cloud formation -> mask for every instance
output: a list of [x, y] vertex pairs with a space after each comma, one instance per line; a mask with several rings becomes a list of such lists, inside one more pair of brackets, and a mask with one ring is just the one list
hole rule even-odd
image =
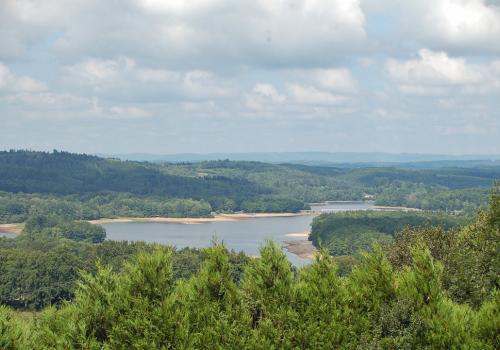
[[[103, 56], [110, 58], [121, 56], [126, 52], [136, 52], [141, 60], [160, 60], [170, 65], [179, 65], [193, 68], [218, 66], [221, 59], [234, 64], [257, 65], [289, 65], [298, 66], [321, 63], [345, 50], [361, 49], [365, 41], [364, 15], [357, 0], [330, 0], [258, 1], [244, 0], [235, 2], [219, 0], [186, 1], [126, 0], [117, 5], [111, 2], [92, 0], [76, 0], [64, 6], [57, 0], [48, 0], [43, 2], [27, 0], [4, 0], [0, 6], [0, 30], [9, 35], [2, 35], [0, 59], [26, 56], [31, 45], [52, 35], [53, 51], [65, 60], [71, 60], [83, 56]], [[282, 60], [285, 54], [289, 59]]]
[[480, 0], [439, 0], [426, 2], [426, 8], [421, 19], [421, 27], [424, 29], [423, 34], [424, 38], [437, 44], [442, 44], [461, 49], [468, 48], [480, 51], [489, 51], [500, 52], [500, 12], [500, 7], [494, 3], [490, 3]]
[[386, 64], [389, 75], [399, 84], [399, 88], [403, 93], [425, 95], [438, 95], [452, 93], [457, 90], [452, 88], [459, 87], [459, 93], [495, 93], [498, 86], [498, 73], [496, 67], [498, 63], [494, 61], [488, 64], [468, 64], [465, 59], [460, 57], [456, 58], [450, 57], [444, 52], [435, 52], [425, 49], [419, 50], [419, 58], [400, 62], [391, 58]]
[[496, 152], [500, 147], [500, 39], [500, 2], [491, 0], [407, 0], [403, 5], [395, 0], [293, 0], [285, 1], [169, 0], [125, 0], [120, 2], [76, 0], [67, 3], [60, 0], [5, 0], [0, 2], [0, 120], [6, 136], [0, 141], [0, 147], [60, 148], [91, 152], [172, 152], [298, 150], [436, 152], [447, 153]]
[[410, 43], [437, 50], [452, 51], [459, 54], [496, 54], [500, 53], [500, 43], [498, 39], [500, 35], [500, 3], [496, 0], [408, 0], [403, 3], [392, 0], [362, 0], [361, 5], [370, 19], [370, 13], [378, 15], [383, 14], [385, 21], [394, 22], [393, 30], [383, 40], [392, 40], [397, 39], [396, 43], [392, 41], [385, 45], [406, 45]]
[[24, 92], [28, 93], [46, 91], [47, 87], [44, 83], [31, 78], [27, 76], [20, 76], [13, 73], [11, 71], [6, 65], [0, 63], [0, 91], [9, 92], [20, 93]]

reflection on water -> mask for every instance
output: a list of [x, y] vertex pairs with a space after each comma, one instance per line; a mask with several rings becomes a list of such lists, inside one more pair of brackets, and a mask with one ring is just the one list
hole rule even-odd
[[[155, 242], [175, 246], [179, 248], [188, 247], [202, 248], [210, 246], [214, 238], [225, 243], [228, 248], [237, 251], [243, 251], [247, 254], [253, 256], [259, 255], [259, 248], [265, 240], [269, 239], [278, 242], [306, 239], [297, 235], [289, 235], [295, 233], [301, 233], [309, 230], [314, 214], [291, 217], [254, 218], [246, 220], [213, 222], [198, 224], [156, 223], [144, 223], [136, 222], [104, 224], [107, 234], [107, 239], [114, 240], [141, 240], [147, 242]], [[338, 202], [312, 206], [312, 211], [320, 211], [324, 209], [329, 211], [366, 210], [371, 208], [373, 204], [368, 202]], [[309, 259], [303, 259], [284, 250], [293, 265], [300, 266], [308, 263]]]

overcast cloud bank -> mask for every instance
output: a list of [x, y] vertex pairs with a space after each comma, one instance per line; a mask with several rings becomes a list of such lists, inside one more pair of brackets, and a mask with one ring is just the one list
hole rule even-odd
[[0, 148], [66, 149], [75, 151], [117, 153], [141, 152], [162, 153], [197, 152], [310, 151], [375, 151], [437, 153], [497, 153], [500, 148], [500, 7], [499, 1], [471, 0], [410, 0], [405, 2], [382, 0], [328, 0], [248, 1], [198, 0], [192, 1], [128, 0], [119, 3], [93, 0], [57, 1], [4, 0], [0, 4]]

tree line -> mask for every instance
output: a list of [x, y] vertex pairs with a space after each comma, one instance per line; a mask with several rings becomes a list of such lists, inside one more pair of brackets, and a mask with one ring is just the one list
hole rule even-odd
[[29, 194], [0, 192], [0, 223], [25, 222], [32, 215], [55, 215], [59, 217], [74, 220], [93, 220], [103, 218], [130, 217], [208, 217], [212, 215], [213, 209], [209, 202], [202, 200], [175, 198], [165, 198], [153, 196], [139, 196], [128, 193], [105, 193], [61, 196], [46, 194]]
[[308, 208], [308, 203], [329, 200], [363, 200], [367, 194], [375, 197], [377, 204], [414, 207], [429, 210], [456, 211], [472, 211], [487, 204], [487, 194], [494, 178], [500, 178], [500, 167], [480, 165], [473, 168], [450, 168], [420, 169], [398, 168], [310, 166], [293, 164], [269, 164], [256, 162], [212, 161], [196, 163], [169, 164], [123, 161], [63, 152], [2, 151], [0, 155], [0, 222], [23, 222], [33, 209], [62, 212], [74, 219], [91, 219], [105, 217], [130, 216], [147, 217], [154, 216], [193, 217], [210, 216], [212, 212], [227, 212], [246, 211], [269, 212], [275, 211], [292, 212]]
[[322, 246], [328, 249], [333, 256], [354, 255], [363, 250], [368, 250], [375, 241], [382, 245], [389, 243], [396, 234], [407, 227], [432, 226], [438, 226], [447, 229], [465, 224], [468, 217], [464, 215], [453, 215], [445, 213], [421, 212], [402, 212], [371, 211], [357, 211], [333, 213], [324, 213], [314, 218], [311, 227], [311, 232], [309, 238], [315, 246]]
[[[39, 233], [34, 235], [28, 235], [13, 239], [0, 238], [0, 305], [5, 305], [18, 310], [31, 311], [40, 310], [49, 306], [61, 306], [63, 302], [73, 300], [77, 283], [82, 273], [96, 274], [97, 263], [108, 267], [116, 272], [123, 270], [125, 264], [133, 260], [134, 256], [139, 253], [150, 254], [155, 251], [162, 251], [169, 254], [173, 268], [173, 276], [175, 280], [182, 278], [188, 278], [198, 271], [200, 264], [207, 258], [206, 251], [192, 248], [175, 249], [171, 247], [141, 242], [107, 241], [97, 244], [87, 240], [74, 240], [74, 236], [69, 238], [48, 236]], [[242, 266], [250, 259], [243, 254], [231, 252], [229, 258], [234, 268], [235, 279], [240, 278]], [[4, 349], [1, 345], [0, 340], [0, 349]]]

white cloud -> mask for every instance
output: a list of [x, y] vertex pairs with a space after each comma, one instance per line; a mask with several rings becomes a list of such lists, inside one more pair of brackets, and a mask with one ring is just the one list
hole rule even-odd
[[179, 0], [171, 0], [167, 1], [161, 0], [137, 0], [139, 6], [143, 8], [147, 12], [154, 14], [161, 14], [163, 15], [167, 14], [186, 15], [203, 12], [215, 7], [217, 7], [223, 4], [223, 1], [219, 0], [193, 0], [189, 1]]
[[493, 93], [499, 87], [500, 73], [495, 73], [496, 61], [486, 64], [469, 64], [464, 58], [458, 57], [450, 57], [446, 52], [436, 52], [425, 49], [419, 50], [419, 58], [405, 61], [400, 61], [392, 59], [388, 60], [386, 64], [386, 68], [389, 75], [398, 85], [400, 91], [406, 94], [421, 95], [443, 95], [451, 93], [468, 94], [484, 94]]
[[426, 12], [422, 19], [422, 26], [424, 34], [437, 41], [459, 47], [474, 47], [481, 46], [486, 49], [500, 49], [500, 10], [497, 6], [489, 5], [483, 0], [434, 0], [427, 3]]
[[385, 21], [393, 25], [393, 30], [386, 34], [385, 38], [387, 47], [392, 47], [396, 45], [401, 45], [400, 49], [404, 51], [403, 45], [413, 41], [419, 45], [438, 50], [453, 51], [460, 54], [500, 53], [500, 2], [493, 0], [406, 0], [403, 4], [393, 0], [362, 0], [362, 8], [369, 18], [371, 14], [381, 14], [386, 17]]
[[408, 84], [400, 84], [399, 89], [402, 93], [410, 95], [419, 96], [438, 96], [447, 95], [448, 89], [444, 87], [436, 86], [428, 86], [420, 84], [421, 85], [415, 84], [414, 85]]
[[224, 84], [224, 80], [216, 76], [211, 71], [201, 70], [173, 71], [172, 70], [143, 67], [139, 65], [132, 58], [126, 57], [106, 60], [95, 58], [91, 58], [79, 63], [65, 67], [63, 81], [70, 86], [83, 86], [90, 88], [91, 94], [118, 94], [117, 90], [122, 91], [129, 95], [135, 92], [139, 95], [149, 92], [152, 96], [162, 92], [180, 97], [199, 98], [214, 96], [223, 97], [231, 94], [230, 89]]
[[61, 60], [65, 61], [84, 56], [111, 58], [132, 53], [146, 60], [161, 60], [175, 71], [181, 66], [193, 69], [219, 67], [221, 60], [228, 64], [267, 65], [277, 63], [301, 66], [310, 63], [323, 63], [333, 56], [337, 56], [346, 52], [363, 50], [366, 39], [365, 18], [358, 0], [298, 0], [290, 1], [244, 0], [239, 1], [205, 0], [186, 1], [176, 0], [123, 0], [119, 6], [110, 2], [94, 0], [76, 0], [64, 6], [57, 0], [36, 1], [30, 0], [5, 0], [0, 3], [0, 57], [25, 57], [36, 42], [44, 41]]
[[122, 119], [126, 118], [127, 119], [131, 119], [144, 118], [150, 116], [150, 113], [144, 109], [134, 106], [113, 106], [109, 108], [109, 116], [113, 118]]
[[482, 80], [482, 76], [477, 70], [472, 67], [468, 66], [463, 58], [451, 58], [444, 52], [435, 52], [425, 49], [419, 51], [419, 58], [412, 60], [401, 62], [394, 60], [388, 60], [386, 66], [391, 77], [401, 82], [409, 84], [418, 83], [426, 83], [430, 85], [449, 85], [458, 84], [477, 83]]
[[188, 93], [192, 95], [203, 96], [217, 96], [221, 97], [230, 95], [231, 93], [229, 89], [223, 86], [222, 81], [217, 79], [212, 72], [201, 70], [193, 70], [185, 73], [183, 77], [183, 82], [184, 88]]
[[329, 90], [325, 90], [312, 85], [306, 85], [299, 83], [292, 83], [286, 84], [286, 94], [279, 92], [272, 84], [258, 83], [253, 88], [251, 92], [244, 95], [244, 103], [247, 108], [258, 111], [273, 111], [283, 113], [289, 117], [298, 113], [306, 115], [315, 114], [324, 106], [337, 106], [345, 103], [349, 99], [343, 95], [336, 94]]
[[342, 103], [346, 101], [346, 96], [337, 95], [327, 91], [321, 90], [313, 86], [306, 86], [298, 84], [289, 84], [288, 87], [289, 92], [294, 101], [301, 104], [314, 105], [337, 105]]
[[142, 68], [144, 69], [139, 69], [136, 73], [137, 79], [144, 82], [174, 82], [180, 80], [179, 72], [172, 71], [159, 69]]
[[339, 69], [323, 69], [315, 70], [313, 74], [316, 80], [321, 87], [334, 91], [348, 93], [355, 93], [357, 90], [357, 83], [356, 81], [348, 69], [341, 68]]
[[49, 120], [53, 119], [70, 120], [77, 118], [83, 118], [87, 119], [95, 116], [95, 110], [91, 99], [86, 98], [66, 93], [38, 92], [40, 93], [18, 93], [12, 94], [2, 97], [0, 101], [10, 110], [16, 111], [16, 116], [20, 117], [24, 116], [33, 119], [45, 119]]
[[493, 71], [492, 78], [494, 79], [494, 83], [493, 83], [496, 88], [500, 88], [500, 59], [499, 59], [495, 61], [491, 64], [492, 73]]
[[278, 92], [272, 85], [259, 83], [260, 84], [256, 84], [253, 90], [256, 93], [260, 95], [268, 98], [273, 102], [278, 103], [282, 103], [286, 101], [286, 97]]
[[85, 80], [92, 83], [98, 83], [115, 79], [119, 75], [135, 68], [135, 63], [132, 59], [122, 57], [115, 60], [105, 60], [93, 58], [84, 61], [73, 66], [67, 67], [67, 71], [72, 75], [76, 75]]
[[6, 65], [0, 63], [0, 91], [11, 92], [39, 92], [47, 90], [47, 86], [42, 82], [38, 81], [27, 76], [22, 76], [14, 74]]
[[223, 113], [214, 101], [208, 100], [210, 101], [192, 102], [190, 101], [186, 102], [182, 102], [180, 105], [181, 110], [185, 113], [190, 115], [207, 116], [207, 115], [211, 117], [215, 115], [215, 114], [219, 114]]
[[405, 121], [406, 122], [411, 119], [406, 113], [396, 110], [388, 110], [384, 108], [378, 108], [368, 113], [368, 118], [375, 121], [377, 123], [382, 123], [387, 126], [390, 126], [399, 122]]
[[67, 93], [57, 93], [49, 92], [29, 93], [23, 92], [0, 97], [0, 101], [10, 108], [14, 108], [22, 106], [21, 112], [16, 114], [19, 116], [24, 116], [31, 119], [46, 120], [86, 120], [90, 119], [99, 120], [114, 119], [118, 120], [129, 119], [140, 119], [150, 117], [151, 113], [145, 108], [129, 104], [127, 105], [110, 105], [107, 103], [101, 103], [98, 98], [93, 97], [88, 98]]
[[26, 0], [2, 0], [0, 3], [0, 60], [9, 60], [14, 59], [28, 55], [30, 48], [39, 41], [50, 35], [53, 31], [62, 29], [62, 22], [65, 21], [65, 9], [72, 6], [62, 6], [53, 0], [40, 1]]
[[[413, 142], [419, 151], [423, 139], [432, 151], [441, 136], [462, 150], [498, 148], [498, 98], [500, 91], [500, 45], [498, 23], [499, 2], [490, 0], [408, 0], [403, 3], [392, 0], [123, 0], [118, 7], [115, 2], [94, 0], [73, 0], [61, 6], [63, 0], [0, 0], [0, 85], [0, 124], [23, 139], [22, 117], [37, 118], [41, 123], [33, 135], [51, 133], [53, 125], [60, 125], [61, 135], [66, 135], [66, 127], [78, 134], [90, 125], [104, 130], [101, 124], [112, 126], [118, 139], [124, 129], [137, 133], [171, 132], [172, 137], [159, 136], [158, 143], [171, 138], [174, 151], [184, 151], [181, 135], [189, 135], [194, 150], [201, 142], [226, 148], [235, 145], [245, 148], [242, 139], [253, 132], [261, 133], [263, 119], [271, 131], [283, 139], [302, 139], [311, 147], [330, 148], [330, 136], [347, 129], [352, 140], [339, 147], [363, 148], [367, 141], [393, 149], [389, 140], [397, 134], [407, 147]], [[490, 133], [481, 135], [481, 141], [462, 145], [463, 134], [474, 135], [474, 124], [483, 126]], [[206, 137], [209, 125], [218, 133], [216, 137]], [[279, 145], [279, 139], [272, 135], [266, 145]], [[154, 141], [145, 134], [135, 144]], [[115, 145], [115, 138], [102, 137], [104, 143]], [[123, 137], [123, 143], [132, 149], [130, 138]], [[415, 48], [426, 48], [413, 57]], [[486, 134], [489, 143], [482, 147]]]
[[272, 109], [276, 105], [283, 104], [286, 100], [286, 96], [278, 92], [274, 86], [270, 84], [261, 83], [257, 83], [253, 88], [251, 93], [246, 94], [244, 97], [244, 104], [249, 108], [255, 110], [259, 110]]

